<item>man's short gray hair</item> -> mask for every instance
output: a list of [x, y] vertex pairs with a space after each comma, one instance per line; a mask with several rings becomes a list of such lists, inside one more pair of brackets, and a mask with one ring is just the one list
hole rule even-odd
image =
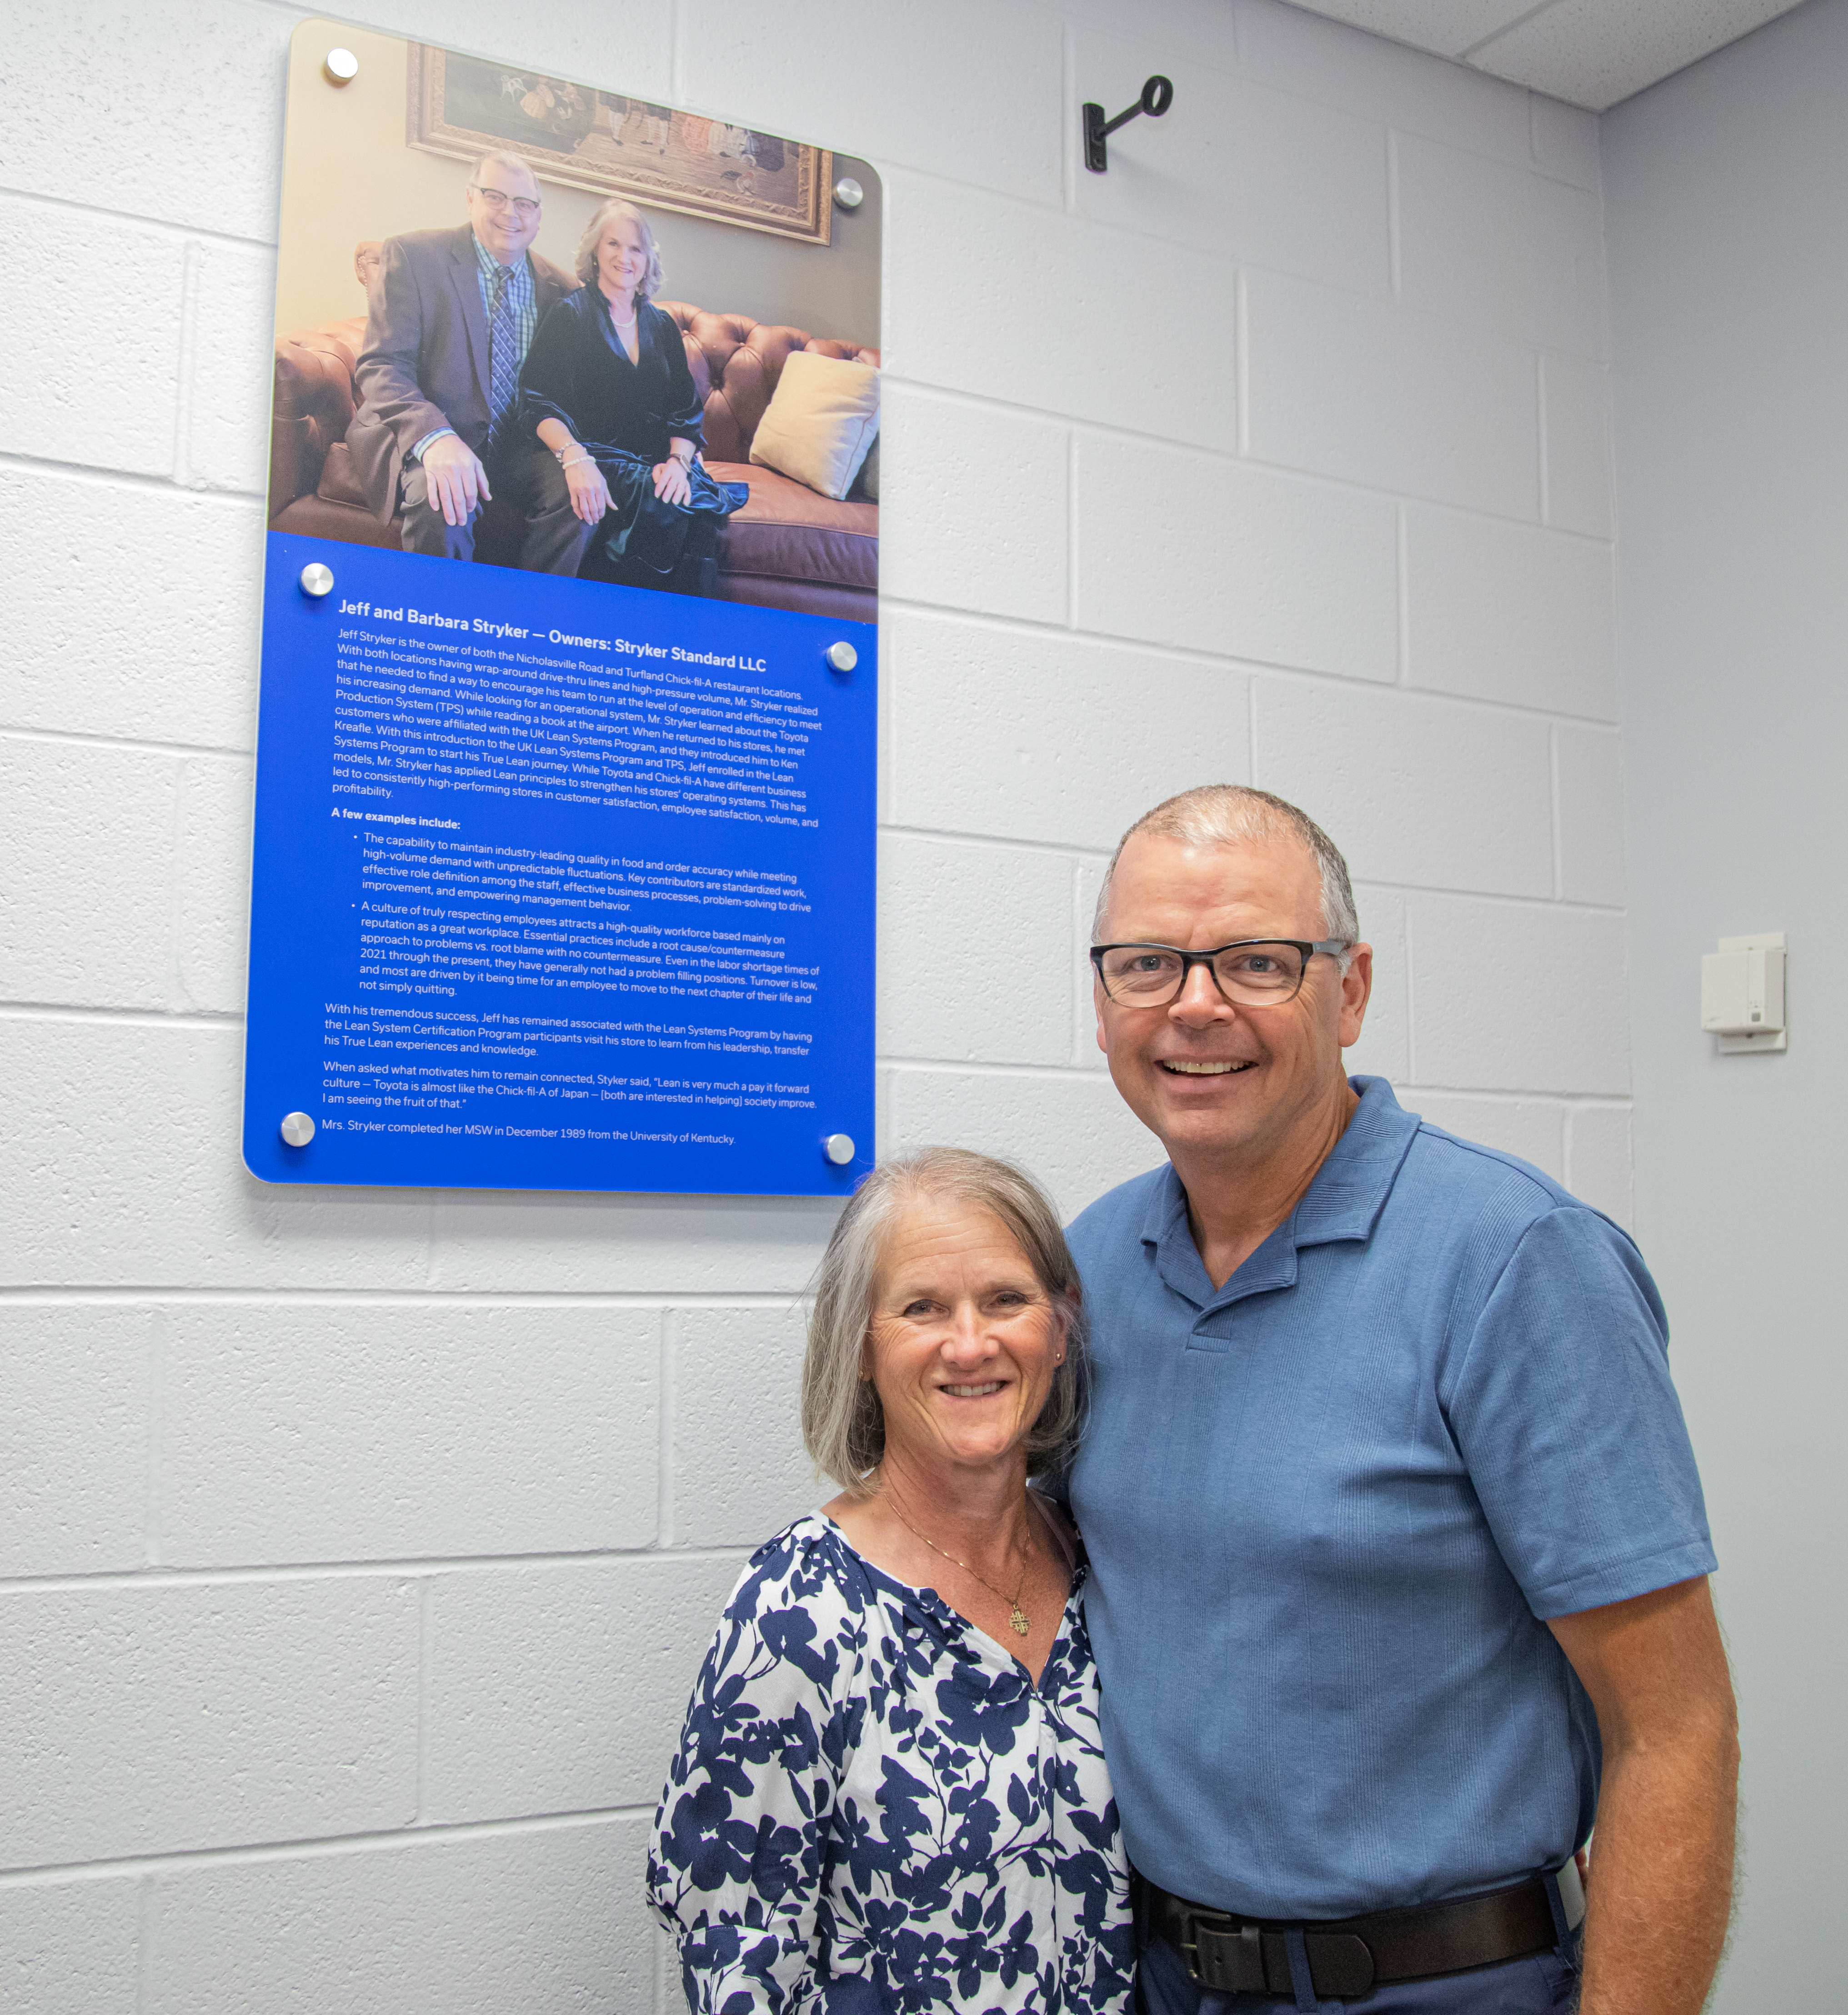
[[[1195, 846], [1233, 846], [1250, 841], [1293, 837], [1309, 850], [1319, 871], [1323, 936], [1351, 945], [1359, 941], [1359, 921], [1346, 864], [1339, 850], [1324, 831], [1300, 809], [1271, 793], [1251, 787], [1224, 784], [1197, 787], [1161, 803], [1134, 824], [1119, 842], [1106, 873], [1094, 915], [1094, 937], [1102, 922], [1116, 871], [1125, 846], [1138, 835], [1174, 839]], [[1344, 973], [1349, 962], [1345, 955], [1339, 963]]]
[[469, 180], [471, 185], [480, 187], [483, 184], [484, 174], [494, 163], [520, 169], [533, 181], [536, 191], [538, 187], [538, 178], [531, 162], [518, 153], [503, 149], [491, 149], [476, 160], [470, 171]]
[[838, 1220], [814, 1283], [802, 1384], [801, 1414], [804, 1444], [819, 1474], [832, 1478], [854, 1497], [872, 1493], [886, 1449], [882, 1402], [865, 1370], [865, 1348], [880, 1270], [894, 1230], [904, 1211], [915, 1203], [960, 1204], [988, 1212], [1012, 1236], [1066, 1327], [1064, 1357], [1025, 1444], [1030, 1474], [1051, 1474], [1066, 1467], [1077, 1451], [1088, 1392], [1085, 1335], [1077, 1272], [1053, 1205], [1030, 1176], [1008, 1162], [964, 1149], [936, 1146], [884, 1162], [863, 1181]]

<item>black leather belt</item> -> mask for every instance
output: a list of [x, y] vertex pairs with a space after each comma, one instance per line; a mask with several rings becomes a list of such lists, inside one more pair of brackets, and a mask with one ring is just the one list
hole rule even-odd
[[[1178, 1950], [1194, 1981], [1210, 1992], [1293, 1995], [1286, 1934], [1300, 1931], [1318, 1998], [1357, 1999], [1379, 1985], [1434, 1977], [1505, 1963], [1554, 1948], [1560, 1939], [1544, 1878], [1533, 1877], [1477, 1896], [1333, 1920], [1293, 1923], [1249, 1920], [1186, 1902], [1143, 1880], [1143, 1906], [1148, 1932], [1164, 1938]], [[1576, 1866], [1569, 1862], [1557, 1875], [1567, 1930], [1575, 1929], [1584, 1916], [1584, 1895]]]

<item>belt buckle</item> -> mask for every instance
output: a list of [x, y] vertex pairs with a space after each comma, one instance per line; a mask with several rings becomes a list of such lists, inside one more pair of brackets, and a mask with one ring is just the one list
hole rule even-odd
[[1195, 1982], [1213, 1993], [1266, 1993], [1267, 1989], [1259, 1927], [1223, 1916], [1216, 1923], [1200, 1913], [1189, 1913], [1185, 1927], [1192, 1935], [1181, 1941], [1180, 1949]]

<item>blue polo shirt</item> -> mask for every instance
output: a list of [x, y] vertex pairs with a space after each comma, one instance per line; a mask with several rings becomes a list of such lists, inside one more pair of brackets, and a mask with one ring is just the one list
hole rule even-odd
[[1666, 1358], [1666, 1316], [1638, 1252], [1623, 1231], [1521, 1161], [1452, 1137], [1400, 1108], [1383, 1079], [1354, 1079], [1360, 1107], [1292, 1216], [1215, 1291], [1192, 1240], [1181, 1183], [1167, 1165], [1101, 1198], [1070, 1229], [1088, 1309], [1095, 1371], [1091, 1421], [1070, 1485], [1091, 1566], [1084, 1608], [1102, 1676], [1106, 1745], [1132, 1861], [1149, 1878], [1188, 1900], [1277, 1920], [1339, 1916], [1466, 1893], [1563, 1862], [1591, 1827], [1600, 1757], [1591, 1705], [1543, 1620], [1638, 1596], [1713, 1569], [1700, 1485]]

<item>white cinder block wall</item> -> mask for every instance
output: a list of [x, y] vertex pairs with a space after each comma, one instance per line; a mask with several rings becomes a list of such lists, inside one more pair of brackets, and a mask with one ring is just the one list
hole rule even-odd
[[[482, 2015], [671, 2006], [637, 1886], [646, 1821], [698, 1650], [746, 1550], [814, 1497], [793, 1426], [797, 1293], [829, 1228], [826, 1207], [798, 1201], [264, 1190], [237, 1158], [243, 921], [283, 47], [300, 13], [265, 0], [70, 4], [15, 17], [0, 95], [0, 174], [16, 238], [0, 392], [0, 524], [8, 591], [0, 660], [0, 1180], [5, 1202], [0, 1315], [0, 2001], [13, 2015]], [[957, 1140], [1020, 1155], [1073, 1208], [1155, 1158], [1112, 1094], [1092, 1044], [1082, 952], [1098, 871], [1122, 826], [1157, 797], [1202, 780], [1250, 779], [1305, 803], [1347, 847], [1381, 976], [1360, 1066], [1387, 1072], [1428, 1115], [1524, 1154], [1621, 1216], [1629, 1198], [1628, 1098], [1598, 153], [1590, 117], [1265, 0], [1152, 0], [1127, 27], [1111, 0], [721, 6], [714, 0], [538, 0], [524, 9], [379, 3], [369, 21], [811, 137], [871, 157], [886, 174], [890, 423], [881, 1026], [883, 1144]], [[1115, 138], [1107, 179], [1077, 165], [1077, 103], [1127, 104], [1152, 70], [1174, 78], [1175, 110]]]

